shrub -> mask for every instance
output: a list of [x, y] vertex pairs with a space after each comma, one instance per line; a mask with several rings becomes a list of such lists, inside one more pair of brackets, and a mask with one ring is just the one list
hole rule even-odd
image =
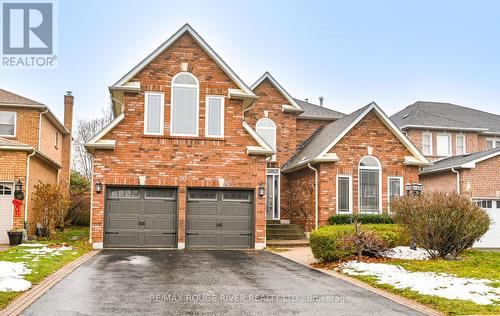
[[429, 252], [433, 258], [450, 256], [455, 257], [464, 250], [472, 246], [488, 229], [490, 224], [490, 220], [487, 213], [481, 208], [474, 204], [469, 198], [453, 193], [437, 193], [426, 193], [419, 196], [407, 196], [399, 198], [393, 201], [391, 208], [396, 222], [407, 228], [418, 244]]
[[40, 183], [34, 186], [35, 189], [33, 195], [33, 210], [35, 211], [37, 223], [44, 229], [48, 238], [56, 226], [64, 227], [64, 221], [70, 202], [65, 196], [62, 189], [59, 185]]
[[88, 180], [79, 173], [72, 170], [70, 180], [70, 188], [69, 193], [70, 203], [69, 210], [66, 216], [65, 220], [66, 224], [73, 224], [85, 226], [88, 226], [90, 222], [90, 205], [91, 185], [89, 180]]
[[[345, 259], [356, 254], [356, 249], [353, 238], [355, 234], [355, 229], [353, 225], [329, 225], [321, 228], [312, 232], [310, 236], [310, 244], [314, 257], [323, 261], [335, 261]], [[371, 238], [374, 234], [381, 242], [376, 244], [383, 244], [389, 247], [393, 247], [401, 245], [409, 245], [410, 239], [408, 232], [403, 228], [397, 225], [391, 224], [369, 224], [360, 226]]]
[[394, 224], [392, 217], [386, 214], [342, 214], [340, 215], [334, 215], [329, 218], [329, 224], [331, 225], [348, 224], [352, 224], [357, 218], [357, 221], [363, 224]]

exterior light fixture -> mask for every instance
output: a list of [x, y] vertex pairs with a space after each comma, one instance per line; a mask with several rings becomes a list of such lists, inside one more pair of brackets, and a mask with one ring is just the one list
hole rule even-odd
[[95, 192], [97, 193], [101, 193], [103, 189], [103, 185], [99, 180], [97, 183], [96, 181], [95, 188]]
[[410, 195], [411, 191], [412, 191], [412, 187], [411, 183], [406, 183], [405, 188], [407, 195]]
[[417, 183], [413, 183], [412, 186], [412, 190], [414, 193], [418, 192], [418, 190], [419, 184]]
[[19, 192], [23, 191], [22, 190], [23, 185], [20, 179], [15, 183], [15, 191]]
[[22, 191], [23, 185], [20, 179], [15, 183], [14, 190], [14, 199], [20, 201], [24, 200], [25, 196], [24, 192]]
[[258, 189], [258, 193], [259, 197], [263, 197], [265, 193], [265, 189], [263, 183], [260, 183]]

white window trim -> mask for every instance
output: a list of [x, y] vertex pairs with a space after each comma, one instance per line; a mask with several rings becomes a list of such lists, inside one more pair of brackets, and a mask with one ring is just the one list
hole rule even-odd
[[0, 112], [5, 113], [13, 113], [14, 115], [14, 134], [12, 135], [0, 135], [0, 137], [7, 137], [5, 138], [12, 137], [16, 137], [17, 133], [17, 112], [13, 111], [0, 111]]
[[486, 145], [488, 141], [491, 141], [492, 143], [492, 147], [490, 148], [496, 148], [496, 142], [499, 141], [500, 141], [500, 137], [488, 137], [490, 138], [486, 138]]
[[467, 153], [466, 138], [465, 134], [461, 133], [457, 134], [456, 133], [455, 146], [455, 154], [458, 155], [458, 138], [463, 138], [463, 152], [460, 154], [465, 154]]
[[[426, 155], [432, 156], [433, 154], [433, 133], [431, 132], [423, 132], [422, 135], [422, 152], [425, 156]], [[430, 144], [429, 148], [430, 152], [426, 153], [425, 151], [424, 153], [424, 145], [423, 147], [424, 142], [423, 140], [425, 136], [429, 136], [430, 138]]]
[[[362, 214], [372, 214], [374, 213], [369, 211], [364, 213], [361, 209], [361, 180], [360, 173], [361, 175], [361, 170], [379, 170], [379, 188], [378, 192], [379, 196], [379, 208], [377, 214], [382, 214], [382, 166], [380, 161], [377, 157], [373, 156], [364, 156], [359, 160], [358, 167], [358, 203], [359, 213]], [[360, 164], [362, 160], [367, 157], [371, 157], [375, 159], [378, 163], [378, 167], [366, 166], [361, 166]]]
[[[276, 123], [271, 119], [267, 117], [266, 117], [259, 119], [256, 123], [256, 127], [255, 129], [258, 135], [258, 129], [269, 129], [267, 130], [273, 129], [274, 131], [274, 144], [267, 144], [272, 147], [271, 148], [277, 152], [277, 130]], [[262, 120], [269, 120], [273, 123], [274, 127], [262, 127], [258, 128], [257, 126], [259, 121], [261, 121]], [[276, 162], [277, 160], [277, 154], [275, 154], [268, 158], [268, 161], [272, 162]]]
[[[452, 141], [451, 134], [449, 133], [437, 133], [436, 136], [436, 156], [443, 157], [448, 157], [452, 155]], [[438, 152], [439, 148], [439, 144], [438, 139], [439, 136], [447, 136], [448, 138], [448, 154], [442, 154]]]
[[[273, 220], [276, 220], [281, 218], [281, 192], [281, 173], [279, 168], [267, 168], [266, 171], [266, 182], [267, 180], [267, 175], [269, 175], [273, 176], [273, 179], [276, 175], [278, 178], [278, 192], [277, 197], [278, 195], [277, 206], [277, 212], [278, 216], [275, 218], [273, 212]], [[276, 170], [279, 172], [277, 173], [269, 173], [270, 170]], [[267, 198], [267, 193], [266, 195], [266, 200]], [[274, 191], [274, 186], [273, 189]]]
[[[336, 210], [337, 214], [352, 214], [353, 210], [353, 188], [352, 175], [350, 174], [337, 174], [336, 179]], [[339, 194], [338, 190], [339, 184], [339, 178], [348, 178], [349, 180], [349, 211], [347, 212], [340, 212], [339, 209]]]
[[[173, 78], [172, 76], [171, 84], [170, 119], [170, 136], [182, 136], [195, 137], [199, 137], [199, 111], [200, 105], [199, 107], [200, 87], [199, 82], [196, 76], [189, 72], [178, 72]], [[194, 134], [184, 133], [173, 133], [173, 109], [174, 91], [174, 87], [194, 87], [194, 85], [188, 84], [174, 84], [175, 79], [182, 74], [187, 74], [191, 76], [195, 79], [197, 91], [196, 96], [196, 131]]]
[[400, 196], [403, 196], [404, 194], [404, 184], [403, 177], [401, 176], [389, 176], [387, 182], [387, 194], [388, 210], [390, 213], [390, 185], [391, 179], [398, 179], [400, 182]]
[[[205, 135], [206, 137], [215, 138], [224, 138], [225, 120], [224, 122], [225, 116], [224, 114], [225, 110], [225, 100], [224, 96], [216, 95], [208, 95], [206, 96], [205, 105]], [[209, 132], [209, 119], [208, 121], [209, 113], [209, 99], [220, 99], [221, 101], [221, 135], [210, 135]]]
[[[144, 119], [144, 135], [151, 135], [160, 136], [164, 134], [164, 93], [162, 92], [155, 92], [147, 91], [149, 92], [145, 92]], [[148, 132], [148, 124], [147, 120], [148, 114], [148, 104], [149, 96], [151, 95], [157, 95], [161, 97], [160, 120], [160, 131], [161, 132], [157, 133]]]

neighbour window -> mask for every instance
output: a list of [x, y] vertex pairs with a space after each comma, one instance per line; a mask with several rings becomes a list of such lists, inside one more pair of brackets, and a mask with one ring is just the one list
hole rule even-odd
[[351, 188], [352, 182], [352, 175], [337, 175], [337, 212], [342, 213], [344, 212], [349, 214], [352, 210], [352, 192]]
[[[276, 150], [276, 127], [274, 123], [271, 119], [267, 118], [263, 118], [258, 121], [257, 122], [256, 127], [256, 131], [269, 146], [274, 150]], [[271, 161], [276, 161], [276, 154], [271, 157]]]
[[451, 154], [451, 148], [450, 135], [448, 134], [438, 134], [437, 137], [437, 156], [450, 156]]
[[465, 140], [465, 135], [461, 135], [461, 134], [456, 136], [456, 155], [461, 155], [466, 153]]
[[164, 121], [164, 94], [159, 92], [145, 92], [145, 102], [144, 125], [144, 134], [149, 135], [163, 135]]
[[220, 96], [208, 96], [206, 102], [206, 116], [205, 114], [206, 126], [205, 133], [207, 137], [224, 137], [224, 97]]
[[16, 130], [16, 112], [0, 112], [0, 136], [15, 136]]
[[368, 156], [361, 159], [359, 166], [359, 191], [360, 211], [370, 213], [379, 213], [381, 210], [381, 187], [380, 183], [381, 171], [381, 167], [377, 158], [370, 156]]
[[493, 206], [492, 200], [477, 200], [475, 201], [474, 201], [478, 206], [486, 209], [491, 209]]
[[488, 138], [486, 141], [487, 149], [496, 148], [500, 148], [500, 138]]
[[389, 195], [388, 193], [389, 205], [389, 209], [390, 211], [390, 206], [393, 200], [403, 195], [403, 178], [401, 177], [389, 177], [388, 179]]
[[432, 133], [427, 132], [423, 132], [425, 133], [422, 133], [422, 151], [424, 155], [432, 155]]
[[171, 135], [178, 136], [198, 136], [199, 102], [199, 84], [197, 78], [189, 73], [183, 72], [176, 75], [172, 80], [171, 131], [170, 129]]

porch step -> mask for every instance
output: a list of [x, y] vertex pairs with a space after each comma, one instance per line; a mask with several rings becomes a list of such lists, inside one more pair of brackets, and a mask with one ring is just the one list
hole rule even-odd
[[273, 222], [271, 223], [266, 224], [266, 236], [267, 240], [302, 240], [306, 239], [304, 229], [301, 225], [293, 224], [282, 224]]
[[300, 240], [267, 240], [266, 243], [267, 247], [283, 248], [296, 247], [301, 247], [308, 246], [310, 242], [306, 239], [302, 239]]

